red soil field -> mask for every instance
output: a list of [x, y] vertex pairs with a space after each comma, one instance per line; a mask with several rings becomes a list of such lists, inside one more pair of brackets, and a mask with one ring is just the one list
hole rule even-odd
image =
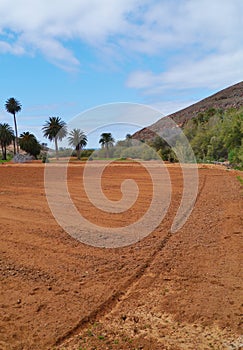
[[[243, 190], [236, 176], [243, 172], [229, 171], [215, 167], [199, 167], [199, 191], [193, 211], [184, 226], [172, 235], [170, 228], [180, 203], [183, 187], [180, 165], [168, 166], [172, 187], [172, 196], [169, 210], [160, 225], [145, 238], [135, 244], [118, 248], [99, 248], [86, 245], [69, 236], [56, 222], [47, 203], [44, 185], [44, 164], [0, 165], [0, 227], [1, 237], [0, 256], [1, 284], [0, 307], [0, 349], [27, 350], [44, 349], [156, 349], [240, 349], [243, 341], [240, 336], [242, 329], [242, 272], [240, 263], [242, 259], [243, 207]], [[88, 202], [81, 181], [84, 164], [70, 165], [68, 169], [68, 185], [71, 196], [77, 208], [83, 216], [101, 226], [117, 227], [131, 224], [145, 213], [151, 201], [151, 180], [144, 168], [136, 163], [123, 162], [110, 165], [103, 174], [102, 185], [104, 192], [109, 199], [116, 200], [121, 198], [120, 186], [123, 179], [136, 179], [139, 190], [139, 198], [128, 213], [112, 214], [103, 213]]]

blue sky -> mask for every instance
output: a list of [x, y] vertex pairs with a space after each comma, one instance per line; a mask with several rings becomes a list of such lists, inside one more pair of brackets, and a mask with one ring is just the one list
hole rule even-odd
[[[36, 135], [40, 141], [44, 141], [41, 130], [43, 123], [51, 116], [58, 116], [68, 122], [81, 113], [80, 126], [82, 128], [83, 111], [92, 109], [100, 105], [121, 102], [144, 104], [158, 109], [162, 115], [166, 115], [193, 103], [223, 88], [242, 80], [243, 72], [243, 33], [242, 29], [243, 17], [243, 0], [237, 0], [118, 0], [80, 0], [58, 1], [36, 0], [32, 3], [27, 0], [0, 0], [0, 122], [5, 121], [12, 125], [12, 117], [5, 112], [4, 105], [7, 98], [15, 96], [22, 104], [22, 110], [18, 115], [19, 132], [30, 130]], [[157, 113], [149, 113], [141, 118], [130, 116], [129, 122], [143, 126], [150, 124], [158, 119]], [[123, 122], [123, 118], [104, 118], [103, 114], [96, 113], [97, 127], [103, 124]], [[123, 129], [116, 137], [122, 137]]]

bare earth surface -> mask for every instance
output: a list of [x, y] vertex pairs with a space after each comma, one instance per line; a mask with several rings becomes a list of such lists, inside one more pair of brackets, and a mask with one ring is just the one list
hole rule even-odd
[[[199, 172], [199, 192], [193, 212], [184, 226], [176, 234], [171, 234], [170, 228], [181, 199], [183, 183], [179, 165], [168, 166], [172, 184], [172, 198], [170, 207], [164, 220], [148, 237], [137, 243], [127, 247], [113, 249], [97, 248], [85, 245], [72, 238], [56, 223], [46, 201], [44, 185], [44, 168], [43, 164], [9, 165], [0, 165], [0, 227], [1, 237], [0, 256], [1, 284], [0, 307], [0, 349], [17, 350], [68, 349], [72, 350], [111, 349], [172, 349], [242, 349], [242, 272], [243, 190], [236, 176], [243, 173], [215, 168], [200, 167]], [[140, 191], [138, 199], [132, 209], [123, 214], [105, 214], [91, 205], [85, 195], [81, 182], [84, 165], [71, 165], [68, 170], [68, 184], [71, 196], [78, 210], [88, 219], [101, 226], [120, 227], [135, 221], [146, 212], [151, 200], [151, 180], [142, 167], [135, 163], [118, 163], [107, 168], [103, 175], [102, 184], [105, 193], [110, 199], [117, 200], [121, 198], [120, 185], [123, 179], [135, 178]], [[95, 164], [92, 176], [96, 177]]]

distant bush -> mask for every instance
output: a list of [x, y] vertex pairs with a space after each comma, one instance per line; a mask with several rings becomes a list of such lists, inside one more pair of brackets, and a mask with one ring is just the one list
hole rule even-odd
[[43, 153], [41, 156], [42, 163], [49, 163], [48, 154], [47, 153]]
[[135, 159], [150, 160], [155, 159], [159, 159], [159, 157], [155, 150], [151, 147], [144, 143], [142, 143], [138, 146], [134, 146], [122, 148], [121, 147], [116, 150], [115, 154], [120, 158], [126, 159], [128, 158]]
[[[72, 156], [73, 152], [74, 151], [70, 148], [63, 148], [61, 146], [58, 152], [59, 159], [60, 158], [64, 157], [68, 157]], [[53, 156], [56, 157], [56, 155], [54, 152]]]
[[89, 158], [95, 150], [93, 149], [85, 149], [83, 150], [82, 150], [81, 154], [81, 158]]

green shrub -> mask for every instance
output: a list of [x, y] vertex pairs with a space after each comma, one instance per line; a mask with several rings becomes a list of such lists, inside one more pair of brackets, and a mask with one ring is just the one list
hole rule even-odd
[[81, 154], [81, 158], [89, 158], [95, 150], [93, 149], [85, 149], [83, 150], [82, 150]]
[[41, 156], [42, 163], [49, 163], [48, 153], [47, 155], [47, 153], [43, 153]]

